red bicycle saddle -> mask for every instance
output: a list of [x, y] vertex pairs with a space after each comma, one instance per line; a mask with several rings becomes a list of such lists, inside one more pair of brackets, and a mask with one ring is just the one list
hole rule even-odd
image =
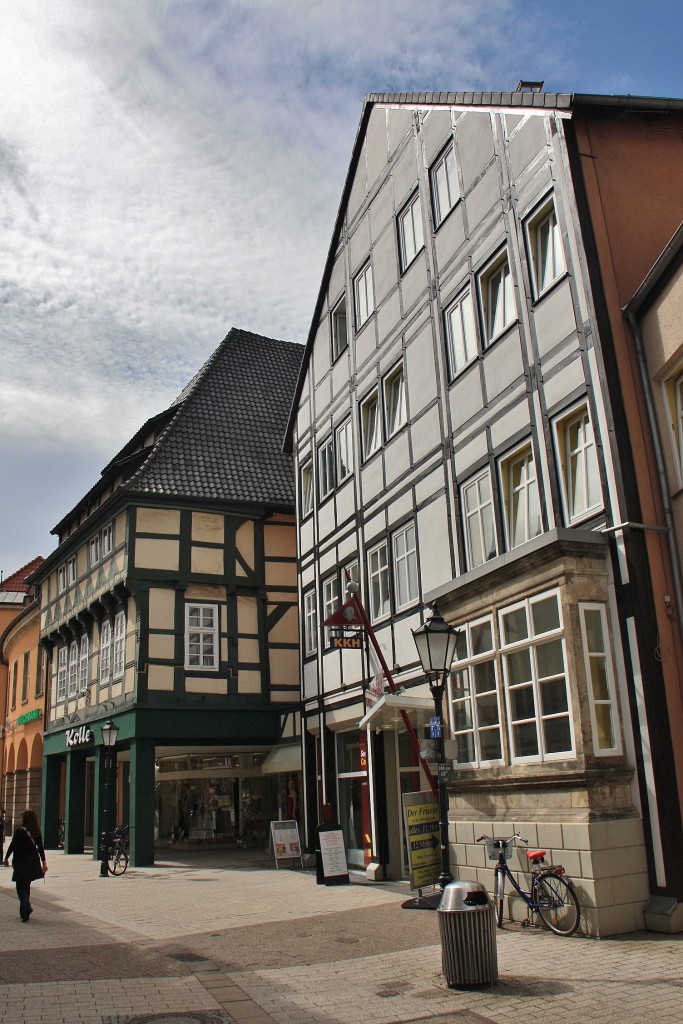
[[544, 850], [538, 850], [534, 851], [526, 851], [526, 856], [532, 863], [536, 863], [545, 857], [546, 851]]

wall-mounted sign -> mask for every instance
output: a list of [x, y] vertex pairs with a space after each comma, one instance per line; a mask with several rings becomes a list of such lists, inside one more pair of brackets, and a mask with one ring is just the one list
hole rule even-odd
[[358, 632], [351, 636], [332, 636], [329, 645], [330, 649], [353, 650], [362, 650], [362, 634]]
[[19, 716], [17, 720], [17, 725], [21, 726], [29, 722], [41, 718], [41, 709], [36, 708]]
[[66, 730], [66, 743], [68, 747], [80, 746], [89, 744], [93, 742], [94, 737], [91, 729], [87, 725], [82, 725], [78, 728], [74, 728]]

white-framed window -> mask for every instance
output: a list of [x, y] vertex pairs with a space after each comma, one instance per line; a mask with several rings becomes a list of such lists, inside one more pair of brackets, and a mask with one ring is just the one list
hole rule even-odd
[[120, 611], [116, 615], [114, 619], [112, 650], [112, 676], [114, 680], [123, 676], [125, 667], [126, 616], [124, 611]]
[[539, 493], [534, 459], [531, 444], [527, 444], [510, 455], [501, 462], [501, 479], [505, 508], [505, 520], [508, 548], [513, 548], [539, 535], [542, 529]]
[[312, 461], [309, 461], [301, 467], [301, 514], [303, 518], [313, 511], [313, 466]]
[[39, 697], [44, 693], [45, 687], [45, 683], [49, 669], [49, 660], [46, 651], [41, 647], [40, 654], [39, 667], [36, 672], [35, 697]]
[[79, 656], [79, 675], [78, 686], [79, 692], [83, 693], [87, 691], [88, 683], [89, 647], [89, 639], [87, 634], [83, 634], [80, 641]]
[[22, 694], [21, 699], [23, 703], [27, 702], [29, 697], [30, 673], [30, 651], [25, 651], [23, 657], [22, 680]]
[[512, 762], [549, 760], [574, 756], [573, 732], [569, 700], [559, 591], [542, 594], [501, 610], [499, 614], [499, 627]]
[[370, 601], [370, 616], [373, 623], [390, 615], [390, 582], [388, 558], [388, 547], [387, 542], [383, 541], [368, 551], [368, 570]]
[[91, 567], [97, 565], [100, 560], [100, 535], [99, 533], [90, 539], [89, 546], [89, 563]]
[[208, 604], [186, 603], [185, 610], [185, 668], [189, 670], [217, 671], [219, 667], [219, 616], [217, 604]]
[[535, 296], [538, 297], [560, 277], [564, 274], [566, 267], [560, 232], [554, 203], [551, 198], [527, 223], [527, 236], [530, 255]]
[[352, 475], [354, 466], [353, 438], [352, 425], [351, 419], [348, 419], [336, 429], [336, 459], [337, 483], [339, 484]]
[[456, 205], [460, 197], [459, 185], [455, 160], [454, 145], [452, 141], [433, 166], [430, 173], [435, 228], [438, 228], [452, 208]]
[[318, 648], [318, 630], [317, 607], [315, 590], [312, 589], [304, 594], [303, 602], [304, 604], [304, 649], [307, 656], [315, 654]]
[[102, 559], [106, 558], [112, 553], [113, 547], [113, 523], [110, 523], [103, 528], [101, 536], [101, 555]]
[[77, 694], [78, 688], [79, 656], [79, 646], [77, 641], [72, 641], [69, 647], [68, 684], [68, 696], [72, 697]]
[[[336, 573], [323, 581], [322, 587], [323, 605], [323, 622], [340, 607], [339, 592], [339, 579]], [[329, 629], [325, 627], [324, 634], [324, 639], [326, 648], [330, 637]]]
[[77, 565], [76, 556], [73, 556], [68, 559], [66, 564], [67, 574], [67, 582], [68, 586], [75, 584], [77, 577]]
[[57, 690], [56, 695], [57, 701], [63, 701], [66, 696], [68, 668], [68, 650], [67, 646], [61, 646], [58, 651], [57, 672]]
[[486, 343], [489, 344], [503, 332], [515, 319], [516, 313], [511, 273], [507, 252], [503, 251], [480, 275], [480, 292]]
[[111, 675], [111, 651], [112, 637], [111, 624], [109, 620], [104, 620], [101, 626], [100, 637], [99, 668], [100, 684], [106, 684], [110, 681]]
[[319, 474], [318, 478], [319, 494], [320, 501], [334, 490], [335, 478], [334, 454], [332, 438], [330, 438], [319, 446], [318, 455], [318, 466]]
[[413, 522], [395, 532], [392, 536], [393, 566], [396, 607], [399, 611], [417, 601], [419, 596], [417, 558], [415, 526]]
[[477, 341], [474, 310], [471, 292], [467, 290], [445, 310], [445, 324], [449, 373], [452, 378], [477, 356]]
[[493, 618], [489, 616], [460, 626], [454, 662], [450, 676], [450, 696], [451, 732], [456, 744], [455, 762], [460, 765], [477, 766], [501, 763], [503, 756], [500, 701]]
[[471, 569], [479, 566], [497, 555], [497, 548], [490, 475], [488, 469], [462, 487], [462, 504], [468, 565]]
[[555, 424], [555, 433], [561, 470], [561, 477], [568, 524], [581, 518], [593, 510], [601, 507], [602, 501], [596, 447], [587, 405], [584, 404], [559, 420]]
[[331, 331], [332, 361], [334, 362], [338, 357], [348, 346], [348, 333], [347, 316], [346, 297], [344, 296], [339, 301], [332, 310], [331, 317]]
[[362, 401], [360, 414], [361, 424], [362, 451], [363, 458], [366, 459], [380, 448], [381, 442], [381, 426], [378, 391], [376, 389]]
[[398, 228], [400, 249], [401, 269], [405, 270], [412, 262], [417, 254], [424, 247], [422, 218], [419, 193], [416, 193], [398, 216]]
[[355, 320], [356, 330], [359, 330], [374, 312], [374, 294], [371, 263], [369, 261], [354, 279]]
[[65, 564], [58, 568], [57, 575], [57, 589], [58, 593], [63, 593], [67, 588], [67, 565]]
[[18, 660], [13, 661], [12, 675], [12, 679], [11, 702], [10, 706], [12, 710], [16, 708], [17, 700], [18, 674]]
[[596, 603], [579, 603], [579, 609], [588, 693], [594, 752], [600, 755], [621, 754], [621, 746], [614, 675], [610, 653], [608, 622], [605, 605]]
[[386, 422], [386, 433], [389, 438], [400, 429], [406, 422], [406, 408], [405, 381], [403, 364], [402, 362], [384, 378], [384, 398]]

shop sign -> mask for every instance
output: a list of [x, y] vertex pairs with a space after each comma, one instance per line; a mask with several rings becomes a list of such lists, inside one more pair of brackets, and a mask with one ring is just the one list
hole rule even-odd
[[82, 725], [78, 728], [68, 729], [66, 732], [66, 743], [68, 747], [80, 746], [89, 744], [93, 742], [93, 734], [90, 728], [86, 725]]
[[340, 650], [362, 650], [362, 636], [359, 631], [353, 635], [332, 636], [329, 645], [329, 649]]
[[438, 881], [442, 866], [439, 814], [439, 807], [431, 791], [403, 794], [403, 805], [406, 842], [408, 853], [411, 887], [415, 889], [434, 884]]
[[349, 878], [345, 847], [342, 830], [338, 826], [330, 825], [319, 827], [318, 835], [324, 884], [329, 885], [348, 883]]
[[19, 716], [17, 720], [17, 725], [20, 726], [28, 723], [29, 722], [40, 718], [41, 714], [41, 709], [36, 708]]

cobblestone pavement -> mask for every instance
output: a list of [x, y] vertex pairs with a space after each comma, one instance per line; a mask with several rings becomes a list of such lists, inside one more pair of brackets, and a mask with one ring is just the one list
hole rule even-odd
[[87, 855], [68, 856], [52, 851], [47, 882], [33, 885], [34, 914], [27, 925], [21, 924], [10, 871], [0, 870], [0, 1018], [4, 1024], [221, 1024], [339, 1024], [424, 1022], [428, 1024], [499, 1024], [515, 1021], [567, 1024], [640, 1024], [647, 1021], [678, 1024], [683, 1020], [683, 936], [634, 935], [612, 939], [559, 938], [541, 930], [510, 927], [498, 933], [499, 980], [495, 986], [450, 990], [442, 974], [437, 914], [402, 910], [400, 904], [409, 893], [400, 886], [317, 886], [312, 873], [251, 866], [225, 853], [177, 853], [150, 869], [131, 869], [119, 878], [99, 878], [99, 864]]

